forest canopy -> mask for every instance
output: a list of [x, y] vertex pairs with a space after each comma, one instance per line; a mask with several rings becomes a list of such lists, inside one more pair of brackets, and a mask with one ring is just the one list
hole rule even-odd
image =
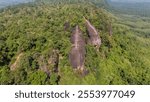
[[[0, 84], [15, 84], [20, 85], [24, 84], [31, 85], [43, 85], [48, 84], [52, 85], [81, 84], [96, 85], [94, 84], [111, 85], [117, 84], [121, 85], [146, 84], [150, 84], [150, 42], [149, 38], [150, 36], [149, 32], [150, 24], [145, 22], [150, 22], [150, 18], [139, 18], [135, 16], [124, 15], [114, 15], [113, 12], [106, 10], [104, 6], [107, 6], [107, 2], [103, 0], [93, 0], [95, 1], [87, 0], [43, 0], [45, 1], [38, 0], [37, 2], [33, 3], [17, 5], [12, 7], [8, 7], [1, 10], [0, 15]], [[70, 39], [73, 28], [77, 25], [80, 27], [86, 44], [85, 48], [86, 52], [85, 56], [84, 67], [88, 70], [88, 74], [82, 76], [78, 71], [74, 71], [69, 61], [69, 53], [71, 49], [72, 45]], [[86, 17], [96, 29], [102, 41], [102, 43], [98, 50], [95, 49], [95, 47], [88, 43], [88, 39], [87, 30], [85, 25], [85, 21], [84, 17]], [[135, 19], [137, 20], [135, 24]]]

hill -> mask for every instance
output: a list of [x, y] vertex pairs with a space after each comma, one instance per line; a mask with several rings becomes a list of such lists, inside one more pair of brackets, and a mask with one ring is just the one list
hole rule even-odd
[[[149, 36], [146, 31], [145, 34], [142, 30], [142, 26], [138, 25], [134, 25], [131, 18], [130, 22], [125, 22], [123, 17], [115, 16], [103, 8], [104, 2], [97, 0], [94, 3], [90, 1], [89, 2], [80, 0], [76, 2], [72, 2], [69, 0], [65, 2], [57, 2], [56, 0], [52, 4], [47, 2], [37, 2], [35, 3], [15, 6], [12, 8], [6, 8], [1, 11], [0, 16], [0, 78], [0, 84], [39, 84], [37, 85], [53, 84], [51, 85], [57, 84], [61, 85], [65, 84], [91, 84], [89, 85], [98, 84], [110, 85], [119, 84], [150, 84], [150, 43]], [[86, 75], [83, 75], [79, 72], [74, 70], [71, 65], [69, 61], [69, 55], [72, 45], [70, 40], [73, 29], [77, 24], [80, 28], [84, 38], [86, 42], [85, 48], [86, 50], [84, 66], [88, 72]], [[96, 29], [102, 41], [101, 47], [96, 50], [94, 46], [88, 43], [88, 39], [87, 30], [85, 24], [85, 18], [89, 20]], [[150, 21], [146, 17], [141, 21], [141, 17], [138, 21], [142, 22], [144, 26], [150, 27], [144, 20]], [[113, 33], [110, 37], [110, 30]], [[138, 28], [135, 31], [134, 27]], [[130, 17], [126, 18], [126, 19], [130, 19]]]
[[146, 17], [150, 17], [150, 11], [149, 13], [150, 9], [150, 2], [142, 1], [137, 2], [133, 1], [132, 2], [130, 1], [131, 2], [125, 1], [127, 2], [123, 1], [125, 2], [116, 1], [112, 2], [112, 1], [107, 0], [108, 3], [110, 8], [111, 8], [112, 11], [123, 14], [134, 15], [142, 16], [143, 18], [143, 16]]

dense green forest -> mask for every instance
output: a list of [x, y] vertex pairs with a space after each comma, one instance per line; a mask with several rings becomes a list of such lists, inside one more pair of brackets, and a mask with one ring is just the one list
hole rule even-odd
[[[18, 5], [1, 9], [0, 14], [0, 84], [15, 84], [20, 85], [25, 84], [30, 85], [43, 85], [47, 84], [54, 85], [66, 85], [71, 84], [76, 85], [80, 84], [95, 85], [95, 84], [102, 85], [128, 85], [128, 84], [132, 85], [136, 84], [140, 85], [145, 84], [150, 84], [150, 18], [146, 17], [140, 17], [135, 15], [121, 14], [109, 10], [109, 3], [104, 0], [37, 0], [36, 2], [32, 3]], [[71, 49], [71, 44], [70, 39], [73, 28], [78, 24], [83, 34], [85, 40], [88, 39], [87, 33], [85, 25], [85, 21], [84, 17], [88, 19], [92, 23], [99, 33], [102, 43], [99, 49], [95, 51], [95, 47], [87, 43], [85, 47], [86, 51], [84, 66], [88, 70], [88, 74], [83, 76], [78, 72], [73, 69], [69, 61], [69, 53]], [[110, 30], [112, 30], [112, 36], [110, 36]]]

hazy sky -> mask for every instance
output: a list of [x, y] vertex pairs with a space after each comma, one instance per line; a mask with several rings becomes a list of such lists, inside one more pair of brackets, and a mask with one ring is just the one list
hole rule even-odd
[[110, 1], [114, 1], [125, 2], [150, 2], [150, 0], [112, 0]]
[[34, 1], [32, 0], [0, 0], [0, 8], [7, 6], [16, 4], [21, 3], [25, 3], [30, 1]]

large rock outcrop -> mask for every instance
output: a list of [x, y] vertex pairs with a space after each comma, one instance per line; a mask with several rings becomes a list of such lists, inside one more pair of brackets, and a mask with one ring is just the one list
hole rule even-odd
[[98, 50], [101, 44], [101, 39], [98, 32], [94, 26], [86, 19], [85, 18], [86, 23], [87, 33], [89, 37], [90, 43], [96, 47]]
[[71, 64], [71, 66], [75, 69], [82, 70], [83, 71], [84, 70], [84, 66], [85, 54], [86, 53], [85, 50], [85, 42], [81, 31], [79, 27], [80, 26], [76, 26], [73, 31], [72, 34], [71, 39], [72, 47], [70, 52], [69, 57]]

